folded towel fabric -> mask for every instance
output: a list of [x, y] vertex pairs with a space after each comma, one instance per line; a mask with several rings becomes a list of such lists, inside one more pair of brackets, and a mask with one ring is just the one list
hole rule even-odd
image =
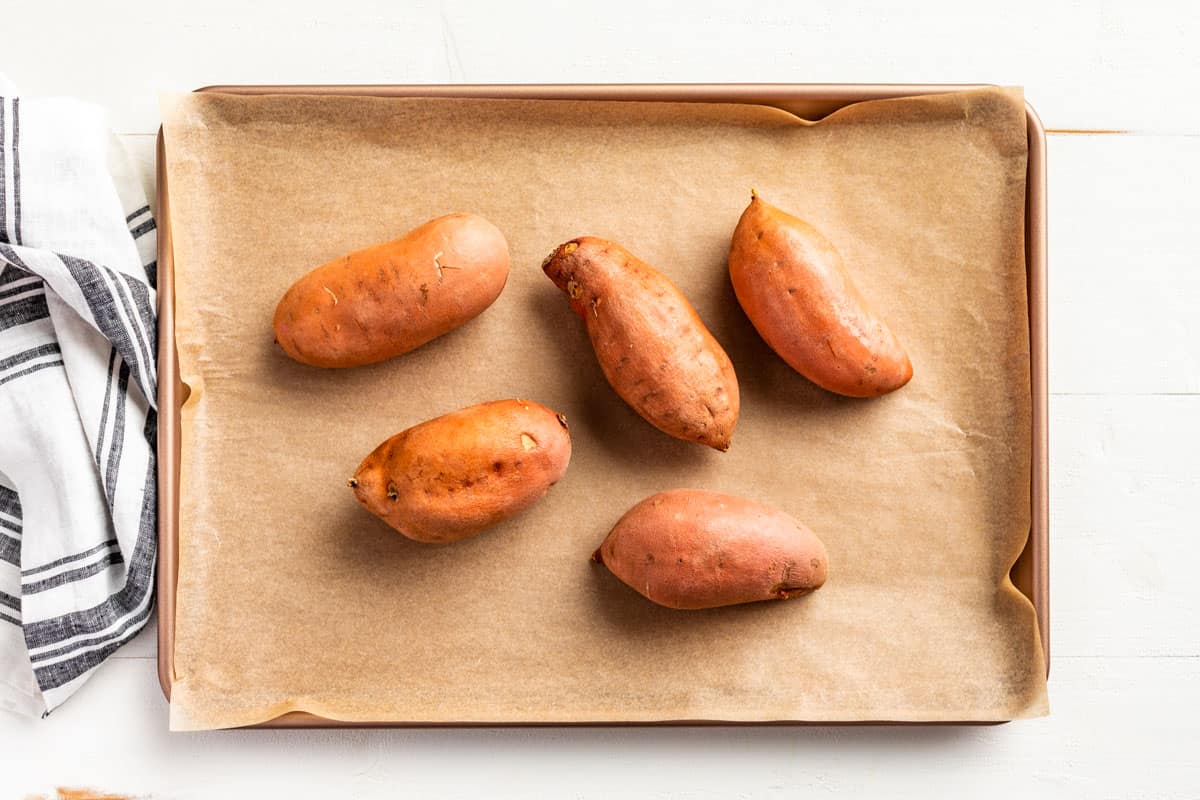
[[140, 183], [99, 108], [76, 100], [16, 97], [0, 80], [0, 708], [33, 715], [46, 715], [74, 692], [104, 659], [135, 635], [150, 617], [156, 552], [156, 357], [155, 228]]

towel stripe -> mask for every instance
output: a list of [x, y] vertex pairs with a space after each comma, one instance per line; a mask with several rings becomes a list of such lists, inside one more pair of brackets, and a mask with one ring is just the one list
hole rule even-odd
[[14, 223], [13, 236], [16, 244], [22, 244], [21, 221], [20, 163], [19, 152], [19, 136], [20, 132], [19, 115], [19, 98], [13, 97], [12, 102], [12, 166], [14, 190], [13, 195]]
[[10, 328], [47, 318], [50, 315], [44, 290], [21, 299], [4, 302], [0, 302], [0, 332]]
[[21, 572], [22, 578], [31, 577], [58, 567], [78, 561], [119, 544], [116, 538], [110, 538], [104, 542], [89, 549], [33, 568], [26, 569]]
[[40, 284], [41, 280], [39, 276], [33, 274], [21, 267], [14, 264], [12, 270], [5, 270], [0, 267], [0, 286], [6, 287], [18, 284], [35, 282]]
[[135, 240], [139, 238], [146, 233], [155, 229], [155, 221], [151, 219], [131, 229], [131, 234]]
[[136, 633], [151, 613], [152, 606], [147, 605], [136, 618], [130, 619], [130, 627], [126, 628], [120, 636], [109, 643], [97, 649], [88, 651], [72, 659], [40, 667], [35, 667], [35, 674], [42, 691], [48, 691], [70, 682], [80, 675], [97, 666], [124, 644], [126, 640]]
[[117, 353], [116, 349], [111, 349], [107, 370], [106, 388], [100, 418], [99, 428], [96, 439], [95, 460], [98, 470], [100, 467], [104, 441], [107, 430], [107, 421], [113, 383], [113, 368]]
[[[17, 295], [39, 290], [44, 291], [44, 286], [41, 280], [35, 276], [28, 276], [28, 277], [2, 284], [3, 288], [0, 291], [0, 300], [7, 298], [13, 298]], [[17, 268], [13, 267], [13, 272], [19, 274], [20, 272]]]
[[0, 255], [12, 265], [26, 272], [32, 272], [12, 247], [7, 246], [6, 240], [0, 239]]
[[45, 294], [45, 288], [41, 285], [22, 285], [7, 291], [0, 293], [0, 306], [14, 303], [27, 298]]
[[[42, 291], [26, 296], [14, 296], [7, 299], [0, 299], [0, 332], [10, 328], [47, 318], [50, 315], [43, 287]], [[0, 235], [0, 259], [19, 273], [30, 273], [27, 267], [13, 249], [4, 243], [4, 237]], [[0, 205], [4, 199], [3, 183], [0, 179]], [[22, 276], [6, 282], [5, 285], [22, 281]], [[3, 148], [0, 146], [0, 170], [3, 166]], [[3, 98], [0, 98], [0, 118], [2, 120]], [[1, 274], [8, 275], [10, 268], [5, 268]], [[5, 218], [0, 209], [0, 222]]]
[[125, 220], [127, 225], [137, 218], [150, 211], [150, 206], [148, 205], [144, 205], [127, 216]]
[[105, 475], [105, 491], [110, 507], [114, 501], [116, 484], [124, 443], [126, 397], [130, 372], [127, 364], [122, 361], [120, 365], [117, 388], [117, 400], [114, 418], [112, 438]]
[[16, 490], [0, 483], [0, 514], [7, 515], [19, 520], [22, 518], [22, 508], [19, 497]]
[[124, 564], [124, 560], [119, 551], [114, 551], [108, 553], [96, 561], [66, 572], [54, 575], [45, 579], [28, 582], [22, 582], [21, 589], [23, 595], [30, 595], [80, 581], [114, 565]]
[[49, 667], [56, 659], [60, 662], [65, 661], [62, 656], [71, 656], [87, 649], [105, 645], [111, 642], [125, 639], [131, 628], [135, 634], [154, 607], [148, 603], [135, 614], [127, 619], [116, 629], [100, 636], [87, 637], [65, 647], [39, 653], [36, 657], [32, 659], [33, 663]]
[[7, 220], [7, 194], [8, 196], [6, 161], [7, 140], [6, 133], [6, 99], [0, 95], [0, 242], [9, 242]]
[[63, 366], [64, 362], [60, 359], [52, 361], [41, 363], [10, 374], [0, 378], [0, 386], [21, 378], [48, 368]]
[[20, 539], [14, 537], [4, 532], [0, 532], [0, 560], [19, 567], [20, 563], [21, 544]]
[[0, 374], [15, 366], [45, 355], [61, 354], [60, 345], [56, 342], [50, 342], [29, 349], [0, 360]]
[[[156, 322], [148, 291], [145, 285], [140, 281], [122, 273], [108, 271], [119, 289], [124, 289], [124, 293], [119, 293], [123, 307], [134, 323], [138, 343], [149, 367], [149, 374], [154, 376], [156, 368], [154, 337]], [[126, 301], [125, 293], [129, 294], [129, 301], [137, 310], [137, 317]]]
[[152, 371], [156, 375], [156, 356], [157, 322], [154, 310], [154, 302], [146, 285], [141, 281], [121, 273], [116, 273], [124, 283], [124, 287], [129, 294], [139, 314], [139, 322], [141, 326], [138, 330], [139, 335], [144, 338]]

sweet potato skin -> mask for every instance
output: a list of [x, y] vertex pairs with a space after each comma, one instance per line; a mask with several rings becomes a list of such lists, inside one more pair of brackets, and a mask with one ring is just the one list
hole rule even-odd
[[570, 461], [571, 443], [565, 416], [529, 400], [514, 399], [489, 402], [465, 408], [414, 426], [386, 440], [364, 459], [349, 482], [359, 503], [407, 537], [422, 542], [451, 542], [477, 535], [489, 527], [532, 506], [564, 475]]
[[302, 277], [286, 291], [276, 307], [273, 325], [276, 340], [289, 357], [309, 365], [331, 368], [353, 367], [382, 361], [408, 352], [466, 323], [494, 303], [506, 283], [509, 267], [509, 249], [503, 234], [485, 218], [472, 214], [456, 213], [432, 219], [397, 240], [359, 250], [323, 264]]
[[729, 260], [730, 277], [739, 303], [762, 338], [792, 368], [824, 389], [851, 397], [876, 397], [903, 387], [912, 378], [913, 368], [907, 353], [885, 322], [873, 313], [845, 271], [843, 260], [833, 244], [811, 225], [768, 204], [755, 194], [741, 217], [732, 238]]
[[669, 435], [724, 451], [729, 448], [740, 409], [739, 389], [732, 362], [679, 289], [669, 279], [619, 245], [599, 238], [584, 236], [560, 245], [543, 263], [543, 269], [559, 289], [567, 294], [570, 307], [582, 318], [605, 377], [620, 397], [648, 422]]
[[679, 489], [656, 494], [635, 505], [620, 519], [593, 556], [622, 581], [653, 602], [674, 609], [701, 609], [766, 600], [788, 599], [810, 593], [825, 584], [829, 560], [823, 543], [806, 527], [778, 509], [737, 496], [701, 490]]

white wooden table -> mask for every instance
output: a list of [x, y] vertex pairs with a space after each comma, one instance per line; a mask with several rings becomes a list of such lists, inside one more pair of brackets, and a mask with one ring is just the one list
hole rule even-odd
[[26, 94], [75, 94], [103, 105], [152, 187], [158, 92], [221, 83], [752, 81], [837, 82], [987, 82], [1023, 85], [1051, 132], [1049, 137], [1052, 630], [1051, 717], [988, 728], [586, 729], [167, 733], [167, 708], [155, 679], [155, 634], [149, 629], [116, 655], [78, 695], [46, 721], [0, 716], [0, 798], [76, 785], [163, 798], [512, 796], [729, 798], [780, 795], [1181, 798], [1200, 797], [1200, 457], [1200, 24], [1200, 6], [1186, 2], [1005, 2], [972, 11], [970, 2], [843, 2], [825, 10], [794, 2], [658, 5], [622, 0], [539, 9], [519, 3], [418, 3], [352, 0], [77, 3], [44, 1], [5, 4], [0, 64]]

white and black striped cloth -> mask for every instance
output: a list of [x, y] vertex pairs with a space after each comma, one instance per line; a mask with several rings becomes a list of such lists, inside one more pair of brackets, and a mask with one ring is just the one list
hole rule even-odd
[[16, 98], [0, 77], [0, 708], [43, 716], [68, 698], [103, 660], [139, 631], [150, 616], [156, 548], [156, 393], [155, 229], [143, 192], [123, 150], [98, 108], [70, 99]]

